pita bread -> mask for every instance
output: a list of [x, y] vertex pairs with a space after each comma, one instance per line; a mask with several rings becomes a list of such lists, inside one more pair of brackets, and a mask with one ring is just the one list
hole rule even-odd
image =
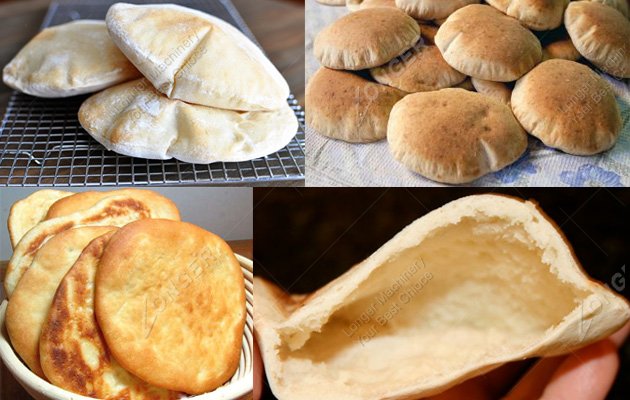
[[13, 204], [10, 210], [8, 221], [8, 227], [11, 244], [14, 249], [15, 247], [24, 234], [45, 218], [47, 212], [50, 206], [59, 199], [72, 195], [72, 192], [53, 190], [40, 190], [33, 193], [27, 197]]
[[94, 92], [122, 82], [138, 78], [140, 74], [110, 39], [104, 21], [80, 20], [44, 29], [32, 39], [3, 70], [3, 80], [6, 85], [30, 95], [47, 98], [65, 97]]
[[59, 284], [66, 273], [70, 269], [81, 253], [91, 240], [112, 230], [112, 227], [82, 227], [64, 231], [53, 237], [37, 251], [30, 266], [21, 278], [12, 295], [7, 308], [6, 319], [6, 325], [13, 347], [30, 369], [40, 377], [44, 377], [39, 358], [39, 342], [41, 331], [52, 303], [52, 299]]
[[543, 141], [546, 145], [574, 155], [591, 155], [605, 151], [614, 146], [622, 126], [620, 111], [610, 85], [588, 67], [572, 61], [554, 59], [543, 62], [516, 83], [511, 99], [512, 109], [521, 124], [529, 133]]
[[446, 18], [458, 9], [471, 4], [479, 3], [479, 0], [395, 0], [397, 7], [400, 8], [416, 19], [427, 20], [434, 20]]
[[96, 140], [109, 150], [129, 156], [153, 159], [166, 159], [175, 158], [185, 162], [206, 164], [219, 161], [230, 162], [250, 160], [268, 155], [286, 146], [296, 134], [298, 127], [297, 119], [287, 103], [277, 110], [241, 112], [201, 106], [167, 98], [154, 89], [147, 80], [143, 79], [110, 88], [87, 99], [79, 109], [79, 121], [86, 131]]
[[454, 86], [463, 82], [467, 76], [452, 68], [444, 59], [436, 46], [419, 43], [403, 55], [380, 67], [371, 69], [370, 73], [377, 82], [411, 93], [437, 90]]
[[581, 55], [605, 72], [620, 78], [630, 78], [630, 21], [619, 12], [613, 8], [597, 2], [589, 1], [570, 2], [565, 14], [565, 25], [573, 43]]
[[539, 40], [529, 31], [512, 18], [487, 5], [471, 5], [460, 9], [451, 15], [438, 31], [435, 41], [445, 60], [455, 69], [469, 76], [477, 78], [499, 82], [508, 82], [516, 80], [530, 70], [542, 60], [542, 50]]
[[406, 93], [395, 88], [375, 83], [349, 72], [329, 69], [322, 66], [311, 78], [306, 88], [306, 121], [308, 126], [324, 136], [353, 143], [363, 143], [372, 142], [384, 139], [387, 133], [387, 123], [391, 109]]
[[156, 193], [156, 201], [162, 200], [162, 206], [157, 207], [152, 203], [124, 195], [107, 197], [100, 201], [90, 208], [61, 217], [43, 221], [38, 224], [25, 234], [16, 247], [7, 266], [4, 282], [5, 293], [9, 299], [22, 276], [29, 267], [37, 250], [51, 237], [71, 228], [85, 226], [122, 226], [132, 221], [145, 218], [154, 218], [179, 219], [179, 214], [171, 201]]
[[604, 4], [614, 8], [621, 12], [624, 16], [629, 17], [630, 17], [630, 11], [629, 6], [627, 0], [589, 0]]
[[359, 9], [363, 9], [379, 7], [393, 7], [393, 8], [397, 7], [395, 3], [395, 0], [365, 0], [360, 3]]
[[107, 27], [114, 42], [129, 59], [153, 85], [156, 89], [170, 98], [212, 107], [248, 111], [281, 109], [285, 107], [290, 89], [283, 77], [258, 47], [236, 28], [222, 20], [201, 12], [172, 4], [156, 5], [136, 5], [117, 3], [110, 8], [106, 16]]
[[94, 279], [99, 261], [105, 246], [115, 231], [111, 231], [90, 242], [64, 277], [56, 290], [49, 312], [42, 329], [39, 348], [41, 365], [46, 378], [54, 385], [81, 395], [101, 399], [122, 398], [137, 399], [172, 400], [180, 398], [179, 394], [152, 386], [138, 379], [123, 369], [109, 353], [94, 315]]
[[486, 0], [489, 4], [507, 15], [517, 19], [525, 26], [530, 29], [539, 31], [555, 29], [562, 24], [563, 16], [564, 11], [570, 0]]
[[351, 12], [357, 11], [361, 8], [360, 7], [364, 0], [346, 0], [345, 3], [345, 4], [347, 7]]
[[230, 379], [238, 368], [246, 314], [244, 278], [239, 264], [228, 245], [219, 237], [191, 224], [164, 220], [145, 220], [131, 223], [119, 230], [110, 240], [100, 260], [95, 280], [95, 308], [97, 320], [112, 354], [125, 369], [146, 382], [171, 390], [194, 394], [212, 391]]
[[488, 96], [502, 103], [507, 105], [509, 108], [511, 99], [513, 85], [501, 82], [495, 82], [483, 80], [476, 78], [472, 78], [471, 81], [473, 85], [475, 90], [480, 93]]
[[544, 32], [540, 38], [543, 49], [543, 61], [550, 59], [563, 59], [573, 61], [578, 61], [581, 56], [572, 41], [564, 27], [552, 31]]
[[323, 66], [334, 69], [347, 70], [359, 70], [375, 67], [383, 64], [402, 54], [413, 46], [420, 38], [420, 29], [415, 20], [398, 9], [389, 7], [381, 7], [360, 10], [344, 16], [322, 30], [314, 40], [314, 52], [315, 56]]
[[155, 214], [164, 215], [169, 215], [169, 219], [180, 220], [179, 211], [174, 203], [163, 196], [152, 190], [136, 189], [128, 188], [130, 189], [123, 189], [104, 191], [94, 191], [78, 192], [57, 201], [51, 205], [44, 219], [47, 220], [64, 216], [80, 211], [88, 209], [104, 198], [115, 196], [123, 196], [140, 201], [148, 206]]
[[456, 184], [470, 182], [488, 173], [497, 171], [516, 161], [524, 152], [527, 146], [527, 136], [507, 106], [481, 94], [460, 89], [444, 89], [439, 91], [416, 93], [407, 96], [396, 104], [391, 111], [387, 132], [387, 139], [394, 158], [411, 170], [437, 182]]
[[413, 222], [364, 261], [311, 295], [290, 296], [260, 278], [253, 279], [256, 302], [254, 313], [257, 337], [271, 389], [278, 399], [311, 400], [315, 392], [322, 398], [343, 400], [416, 399], [437, 394], [470, 378], [481, 375], [506, 363], [533, 357], [565, 354], [608, 336], [624, 325], [630, 317], [630, 309], [626, 300], [588, 277], [582, 270], [562, 232], [534, 203], [495, 195], [476, 195], [453, 201]]

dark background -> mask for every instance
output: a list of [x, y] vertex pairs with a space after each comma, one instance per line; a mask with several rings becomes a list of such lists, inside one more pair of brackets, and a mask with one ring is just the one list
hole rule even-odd
[[[256, 240], [254, 251], [254, 273], [275, 283], [292, 293], [306, 293], [316, 290], [368, 256], [408, 224], [432, 210], [463, 196], [484, 193], [499, 193], [537, 201], [545, 212], [559, 225], [573, 246], [576, 254], [586, 271], [594, 278], [610, 285], [614, 275], [622, 271], [628, 259], [629, 237], [628, 233], [630, 189], [496, 189], [488, 190], [471, 188], [427, 189], [261, 189], [254, 190], [254, 236]], [[621, 348], [621, 369], [608, 399], [630, 399], [630, 343]], [[266, 387], [262, 399], [276, 399]], [[628, 289], [624, 289], [622, 294], [627, 298]]]

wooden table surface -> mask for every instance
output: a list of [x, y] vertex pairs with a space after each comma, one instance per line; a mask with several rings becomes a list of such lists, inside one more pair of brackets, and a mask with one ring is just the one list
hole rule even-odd
[[[1, 361], [0, 364], [0, 400], [33, 400], [13, 377]], [[253, 240], [238, 240], [236, 241], [228, 241], [228, 243], [234, 252], [252, 260], [253, 254]], [[4, 276], [6, 262], [2, 262], [0, 265], [0, 276]], [[252, 395], [250, 393], [240, 400], [252, 400]]]

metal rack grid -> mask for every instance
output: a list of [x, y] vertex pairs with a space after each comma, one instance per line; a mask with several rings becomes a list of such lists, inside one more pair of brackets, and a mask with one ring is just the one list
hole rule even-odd
[[[87, 96], [64, 99], [39, 99], [15, 91], [11, 96], [0, 130], [0, 186], [104, 186], [127, 185], [235, 185], [304, 180], [304, 112], [292, 94], [288, 101], [300, 123], [297, 134], [285, 148], [266, 157], [244, 162], [233, 162], [205, 164], [191, 164], [174, 160], [149, 160], [124, 156], [107, 150], [87, 134], [80, 125], [77, 116], [78, 109]], [[115, 0], [59, 0], [52, 3], [42, 27], [55, 25], [76, 19], [103, 19], [108, 8]], [[153, 3], [176, 3], [202, 10], [225, 20], [240, 28], [249, 38], [256, 40], [247, 27], [230, 0], [188, 0], [184, 1], [152, 0]]]

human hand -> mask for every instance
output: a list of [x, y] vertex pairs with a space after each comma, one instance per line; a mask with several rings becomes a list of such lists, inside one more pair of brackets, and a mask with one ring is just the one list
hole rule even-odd
[[[465, 398], [469, 400], [488, 400], [502, 398], [506, 400], [527, 400], [531, 399], [552, 400], [604, 400], [611, 387], [619, 367], [618, 347], [622, 345], [630, 331], [630, 322], [610, 337], [567, 355], [541, 359], [528, 369], [530, 362], [524, 361], [509, 363], [487, 374], [471, 379], [436, 396], [429, 398], [433, 400], [453, 400]], [[260, 400], [262, 388], [263, 365], [256, 341], [255, 343], [254, 360], [254, 400]]]

